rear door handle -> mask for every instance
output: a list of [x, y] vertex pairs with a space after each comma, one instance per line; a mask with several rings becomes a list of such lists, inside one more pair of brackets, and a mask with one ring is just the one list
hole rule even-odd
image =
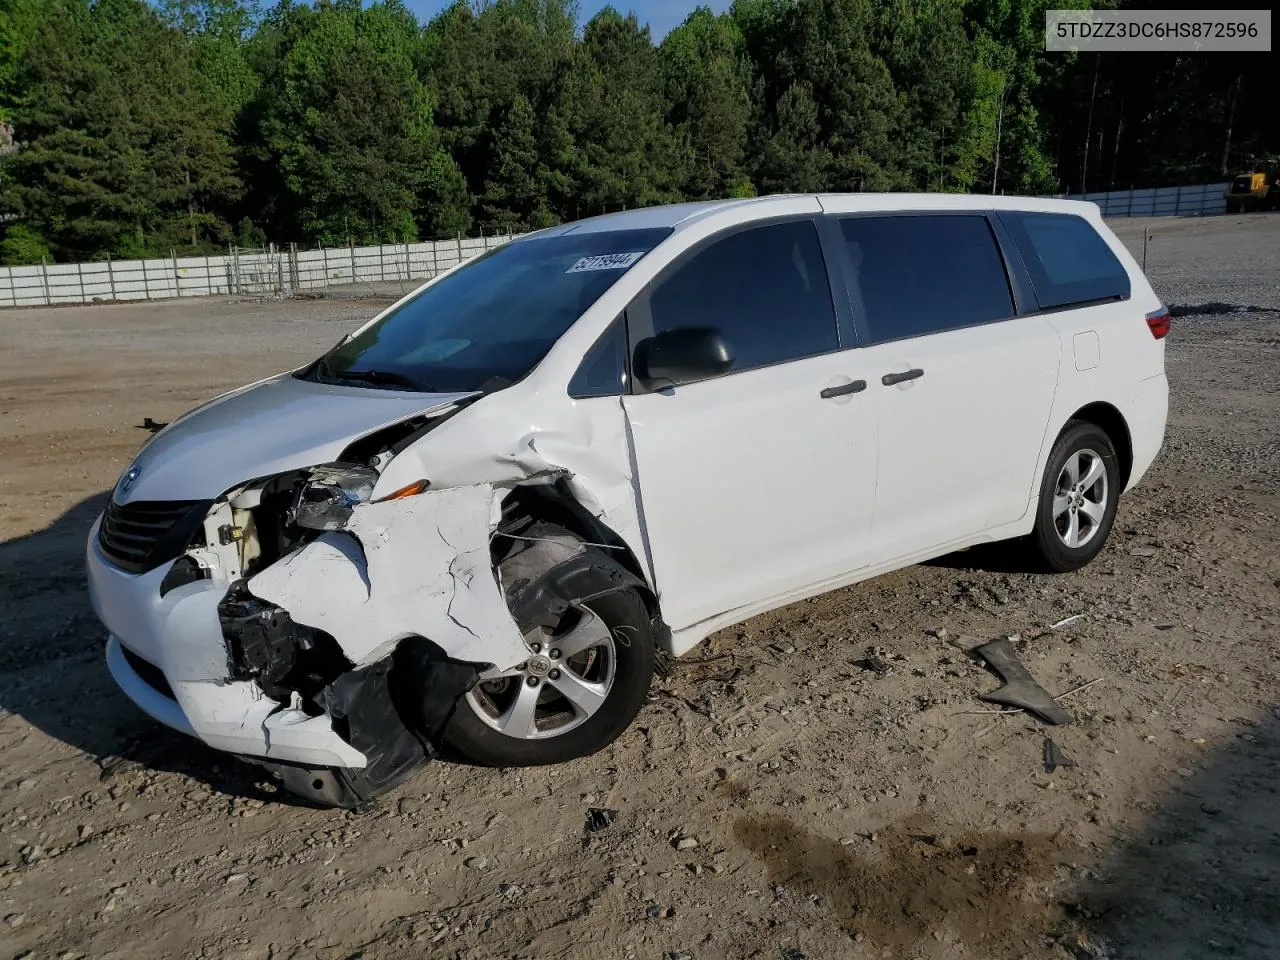
[[924, 375], [924, 369], [914, 368], [903, 372], [897, 372], [885, 374], [881, 379], [883, 385], [889, 386], [917, 379]]
[[862, 392], [867, 388], [867, 384], [865, 380], [855, 380], [845, 384], [825, 388], [820, 391], [820, 398], [827, 399]]

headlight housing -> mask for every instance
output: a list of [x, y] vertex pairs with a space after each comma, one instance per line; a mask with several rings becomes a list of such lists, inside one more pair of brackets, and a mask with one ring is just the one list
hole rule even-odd
[[355, 506], [370, 499], [379, 474], [371, 468], [347, 464], [333, 463], [314, 467], [300, 489], [289, 512], [289, 521], [301, 527], [317, 530], [340, 530], [345, 528]]

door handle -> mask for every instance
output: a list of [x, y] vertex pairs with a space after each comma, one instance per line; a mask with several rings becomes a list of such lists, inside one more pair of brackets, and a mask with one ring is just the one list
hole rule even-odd
[[867, 385], [866, 380], [855, 380], [845, 384], [825, 388], [820, 391], [820, 398], [827, 399], [861, 392], [866, 389]]
[[885, 386], [889, 386], [917, 379], [924, 375], [923, 369], [918, 368], [914, 368], [903, 372], [895, 372], [886, 374], [881, 378], [882, 382]]

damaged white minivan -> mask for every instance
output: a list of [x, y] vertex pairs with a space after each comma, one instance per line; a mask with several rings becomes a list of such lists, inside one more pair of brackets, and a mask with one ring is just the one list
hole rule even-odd
[[228, 393], [181, 417], [151, 439], [124, 473], [88, 541], [88, 580], [115, 681], [149, 715], [214, 747], [266, 764], [290, 789], [321, 803], [352, 807], [394, 786], [443, 747], [489, 765], [544, 764], [590, 754], [619, 737], [644, 703], [656, 663], [687, 652], [715, 630], [769, 609], [981, 542], [1021, 538], [1046, 570], [1069, 571], [1092, 560], [1109, 536], [1120, 494], [1141, 478], [1162, 445], [1168, 403], [1163, 341], [1170, 319], [1139, 269], [1090, 204], [997, 197], [865, 194], [773, 197], [642, 209], [555, 227], [519, 239], [433, 279], [305, 366]]

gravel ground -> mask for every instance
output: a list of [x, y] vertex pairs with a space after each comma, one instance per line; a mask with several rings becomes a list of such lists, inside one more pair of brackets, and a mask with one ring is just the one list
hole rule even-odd
[[[1110, 545], [1086, 571], [1056, 577], [1021, 574], [1001, 551], [971, 551], [791, 606], [722, 632], [661, 683], [631, 730], [603, 754], [556, 768], [497, 771], [439, 762], [364, 813], [309, 809], [274, 791], [257, 770], [152, 724], [112, 687], [83, 585], [82, 542], [107, 490], [143, 438], [142, 418], [168, 419], [218, 391], [308, 358], [381, 305], [354, 299], [262, 304], [231, 299], [0, 312], [0, 958], [305, 958], [479, 957], [740, 958], [1273, 958], [1280, 955], [1280, 696], [1274, 638], [1280, 623], [1280, 214], [1120, 223], [1117, 229], [1138, 254], [1149, 226], [1148, 267], [1159, 294], [1179, 312], [1167, 351], [1173, 403], [1167, 448], [1141, 486], [1123, 501]], [[1062, 699], [1078, 721], [1051, 734], [1078, 766], [1044, 772], [1045, 727], [1022, 714], [991, 716], [974, 697], [995, 681], [959, 649], [976, 638], [1013, 637], [1025, 663], [1053, 693], [1092, 684]], [[584, 831], [589, 808], [618, 811], [607, 829]], [[886, 669], [866, 669], [869, 646]]]

